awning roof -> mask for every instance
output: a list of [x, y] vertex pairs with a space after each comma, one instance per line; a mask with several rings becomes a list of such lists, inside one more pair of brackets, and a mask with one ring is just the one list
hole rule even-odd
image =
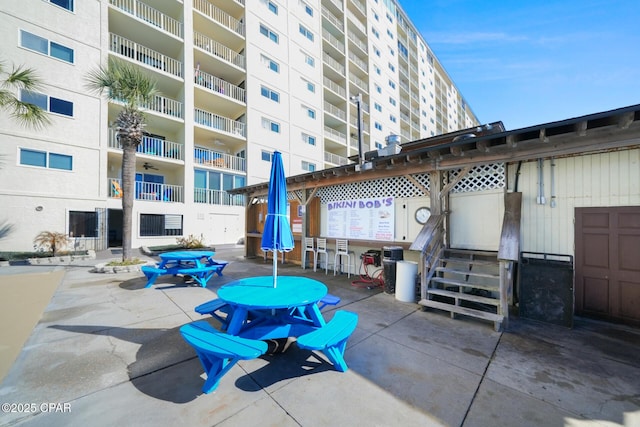
[[[360, 165], [355, 163], [286, 178], [289, 191], [322, 187], [346, 183], [422, 173], [437, 170], [448, 170], [488, 163], [524, 161], [540, 158], [557, 157], [640, 146], [640, 104], [613, 110], [509, 131], [504, 130], [500, 122], [401, 144], [402, 151], [398, 154], [370, 159], [366, 169], [361, 171]], [[258, 196], [267, 194], [268, 182], [257, 184], [231, 190], [228, 193]], [[471, 133], [471, 137], [456, 138]], [[481, 132], [483, 127], [488, 132]]]

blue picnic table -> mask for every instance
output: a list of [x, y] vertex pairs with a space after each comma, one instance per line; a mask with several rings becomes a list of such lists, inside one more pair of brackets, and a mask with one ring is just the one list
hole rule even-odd
[[159, 254], [161, 261], [157, 266], [144, 266], [141, 270], [148, 279], [146, 288], [151, 287], [160, 276], [165, 275], [170, 275], [175, 276], [181, 274], [181, 275], [190, 276], [204, 288], [215, 273], [222, 277], [222, 271], [228, 263], [224, 261], [212, 259], [216, 252], [210, 251], [174, 251]]
[[277, 287], [273, 288], [273, 276], [259, 276], [241, 279], [224, 285], [217, 292], [218, 298], [231, 306], [231, 319], [228, 323], [227, 333], [233, 335], [260, 340], [278, 338], [296, 337], [326, 325], [317, 303], [327, 294], [327, 288], [323, 283], [306, 277], [290, 276], [279, 276], [277, 282]]
[[228, 312], [226, 333], [215, 329], [207, 321], [198, 321], [184, 325], [180, 329], [182, 336], [195, 350], [207, 375], [202, 391], [208, 394], [217, 388], [221, 378], [239, 361], [258, 357], [267, 351], [267, 344], [262, 340], [296, 337], [299, 348], [322, 351], [338, 371], [343, 372], [348, 369], [344, 356], [347, 341], [357, 326], [358, 317], [356, 313], [338, 310], [327, 324], [320, 311], [319, 303], [327, 294], [327, 287], [321, 282], [304, 277], [290, 276], [280, 276], [274, 288], [272, 275], [241, 279], [224, 285], [218, 291], [218, 298], [205, 304], [211, 311], [228, 305]]

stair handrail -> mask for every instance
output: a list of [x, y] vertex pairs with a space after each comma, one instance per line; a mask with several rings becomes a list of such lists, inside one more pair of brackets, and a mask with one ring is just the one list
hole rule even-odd
[[504, 324], [507, 325], [509, 312], [508, 307], [511, 299], [514, 280], [513, 273], [514, 269], [514, 265], [519, 259], [522, 196], [521, 192], [505, 193], [505, 208], [501, 233], [499, 248], [497, 257], [500, 263], [500, 304], [498, 313], [504, 315]]
[[426, 300], [427, 296], [426, 288], [428, 284], [435, 273], [437, 267], [444, 248], [444, 215], [431, 215], [408, 250], [413, 250], [420, 251], [420, 255], [419, 272], [421, 280], [421, 298]]

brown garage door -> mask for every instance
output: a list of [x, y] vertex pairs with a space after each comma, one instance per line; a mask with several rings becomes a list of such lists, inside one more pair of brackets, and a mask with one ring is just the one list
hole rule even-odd
[[575, 271], [576, 277], [575, 295], [576, 314], [623, 322], [634, 325], [640, 325], [640, 206], [626, 207], [576, 208], [575, 234], [576, 238]]

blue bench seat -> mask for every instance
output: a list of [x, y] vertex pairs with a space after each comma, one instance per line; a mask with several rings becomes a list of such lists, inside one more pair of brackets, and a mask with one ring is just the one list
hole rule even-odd
[[[232, 309], [230, 305], [224, 301], [218, 298], [214, 299], [206, 302], [195, 307], [195, 311], [200, 314], [205, 315], [207, 314], [210, 315], [219, 321], [223, 330], [227, 329], [230, 318], [231, 312], [232, 314]], [[221, 316], [216, 312], [220, 311], [226, 314], [226, 316]]]
[[141, 267], [141, 272], [147, 277], [148, 281], [145, 287], [147, 288], [152, 286], [160, 275], [168, 274], [168, 270], [166, 269], [146, 265]]
[[216, 272], [219, 276], [223, 276], [223, 272], [222, 274], [223, 269], [227, 266], [229, 262], [224, 260], [219, 260], [211, 259], [210, 261], [211, 265], [216, 265], [222, 267]]
[[330, 305], [334, 306], [340, 303], [341, 300], [340, 297], [331, 294], [326, 294], [320, 301], [319, 300], [318, 307], [321, 311], [325, 306]]
[[173, 271], [177, 274], [181, 274], [190, 276], [204, 288], [209, 280], [216, 272], [220, 271], [224, 267], [219, 265], [209, 265], [211, 266], [196, 267], [178, 268]]
[[184, 325], [180, 329], [181, 334], [187, 343], [193, 347], [203, 367], [207, 377], [202, 389], [205, 394], [212, 392], [218, 387], [220, 380], [239, 360], [248, 360], [256, 358], [264, 354], [267, 350], [267, 344], [262, 341], [247, 339], [227, 334], [216, 330], [205, 321], [199, 321]]
[[344, 359], [344, 355], [347, 341], [357, 326], [358, 318], [357, 314], [349, 311], [339, 310], [335, 314], [331, 321], [324, 326], [297, 338], [297, 345], [301, 348], [305, 349], [322, 351], [333, 364], [336, 369], [341, 372], [345, 372], [348, 368]]

